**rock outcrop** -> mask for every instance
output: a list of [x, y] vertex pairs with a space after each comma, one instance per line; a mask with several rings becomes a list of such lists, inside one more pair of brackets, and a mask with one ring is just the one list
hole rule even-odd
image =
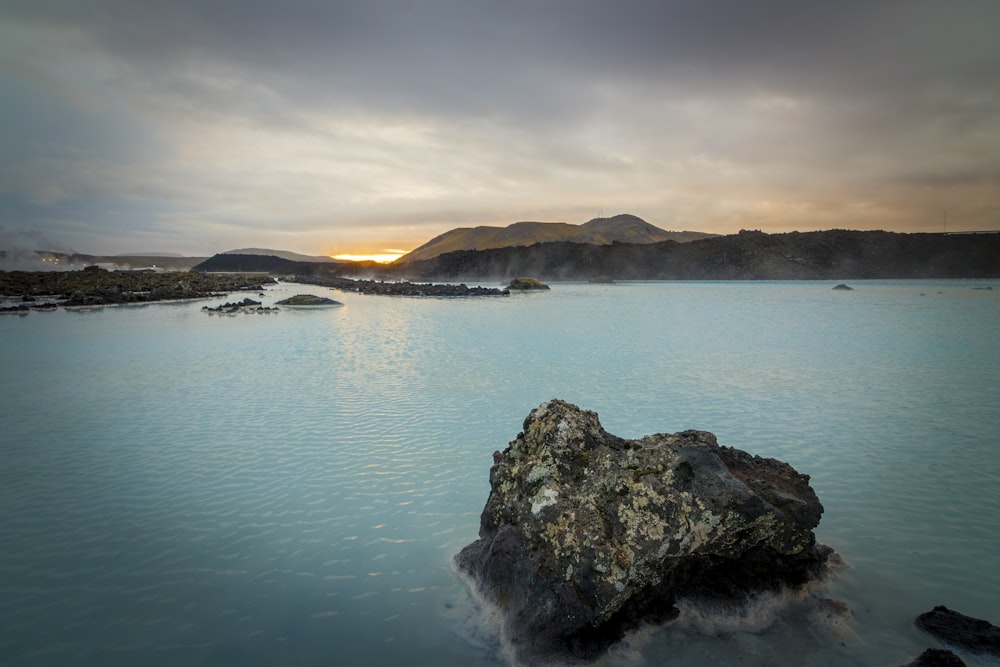
[[96, 266], [91, 266], [79, 271], [0, 272], [0, 295], [39, 298], [55, 301], [55, 306], [84, 307], [113, 304], [129, 304], [148, 303], [167, 300], [196, 299], [225, 296], [228, 292], [251, 290], [260, 292], [264, 284], [274, 282], [271, 278], [262, 275], [204, 274], [185, 272], [108, 271]]
[[675, 602], [682, 596], [739, 597], [750, 591], [800, 585], [822, 573], [831, 550], [816, 543], [813, 531], [824, 511], [808, 480], [785, 463], [719, 445], [711, 432], [689, 431], [626, 440], [605, 432], [595, 413], [554, 399], [531, 411], [518, 435], [503, 452], [496, 452], [490, 474], [491, 491], [481, 517], [480, 537], [456, 555], [456, 568], [470, 576], [482, 596], [501, 610], [505, 634], [521, 662], [591, 660], [632, 629], [645, 622], [664, 622], [676, 616]]
[[987, 655], [1000, 658], [1000, 628], [985, 620], [967, 616], [943, 606], [936, 606], [931, 610], [919, 615], [915, 621], [916, 626], [934, 636], [946, 644], [971, 653]]
[[507, 290], [516, 291], [545, 290], [550, 290], [549, 286], [532, 277], [520, 277], [512, 280], [506, 288]]
[[215, 307], [203, 306], [202, 311], [211, 315], [216, 314], [234, 315], [238, 313], [251, 314], [269, 314], [273, 312], [279, 312], [279, 308], [262, 306], [262, 302], [248, 298], [244, 298], [241, 302], [227, 302]]
[[332, 275], [312, 274], [301, 274], [289, 277], [291, 282], [316, 285], [368, 295], [419, 297], [462, 297], [485, 296], [509, 296], [509, 291], [479, 286], [469, 286], [463, 283], [455, 285], [449, 284], [413, 283], [406, 281], [393, 281], [389, 282], [364, 279], [351, 279]]
[[342, 306], [342, 303], [331, 298], [308, 294], [299, 294], [276, 302], [278, 305], [296, 307], [338, 306]]

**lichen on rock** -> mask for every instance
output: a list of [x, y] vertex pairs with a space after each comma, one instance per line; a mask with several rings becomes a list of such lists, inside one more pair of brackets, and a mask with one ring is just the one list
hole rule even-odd
[[505, 619], [505, 631], [521, 662], [591, 660], [640, 623], [670, 620], [676, 613], [674, 603], [684, 595], [737, 596], [752, 591], [804, 584], [822, 571], [830, 550], [817, 544], [813, 533], [823, 509], [808, 480], [787, 464], [718, 445], [715, 436], [702, 430], [652, 435], [629, 441], [605, 432], [595, 413], [555, 399], [531, 411], [518, 435], [503, 452], [496, 452], [490, 474], [491, 491], [482, 514], [479, 538], [455, 556], [458, 569], [470, 575], [484, 597], [499, 607]]

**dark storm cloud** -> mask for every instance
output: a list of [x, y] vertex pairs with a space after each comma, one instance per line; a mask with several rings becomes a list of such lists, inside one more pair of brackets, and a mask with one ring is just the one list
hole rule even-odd
[[[40, 0], [0, 8], [8, 33], [30, 36], [0, 62], [0, 74], [23, 89], [20, 108], [7, 111], [4, 160], [0, 194], [70, 207], [75, 199], [102, 190], [147, 204], [153, 222], [209, 226], [222, 234], [273, 228], [278, 199], [301, 201], [300, 210], [287, 212], [304, 233], [326, 228], [357, 236], [351, 222], [392, 227], [415, 242], [443, 230], [420, 226], [468, 214], [470, 224], [552, 215], [585, 217], [596, 206], [633, 211], [662, 226], [685, 223], [711, 231], [751, 221], [767, 226], [913, 226], [924, 209], [963, 205], [955, 197], [972, 197], [968, 210], [995, 211], [998, 197], [989, 190], [1000, 171], [1000, 41], [991, 33], [1000, 20], [1000, 4], [992, 2], [775, 2], [694, 1], [404, 2], [49, 2]], [[253, 171], [232, 157], [238, 150], [259, 161]], [[976, 225], [991, 226], [980, 212]]]
[[990, 5], [958, 3], [945, 11], [929, 12], [929, 3], [711, 2], [592, 2], [584, 1], [501, 3], [437, 2], [185, 2], [161, 3], [109, 2], [25, 3], [20, 13], [24, 19], [58, 24], [86, 34], [98, 44], [153, 79], [176, 79], [206, 66], [225, 69], [234, 76], [261, 79], [281, 90], [319, 99], [420, 107], [441, 112], [496, 111], [517, 114], [519, 107], [545, 113], [565, 97], [586, 97], [587, 88], [600, 82], [641, 84], [662, 93], [779, 88], [814, 93], [905, 92], [933, 77], [947, 77], [953, 86], [977, 75], [969, 60], [982, 59], [979, 75], [996, 84], [995, 49], [983, 49], [983, 38], [988, 38]]

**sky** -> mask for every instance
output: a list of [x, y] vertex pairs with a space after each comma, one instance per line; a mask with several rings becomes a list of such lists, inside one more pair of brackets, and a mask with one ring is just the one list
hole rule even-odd
[[972, 0], [753, 0], [395, 0], [170, 0], [0, 0], [0, 245], [92, 253], [166, 252], [200, 256], [240, 247], [265, 247], [311, 254], [365, 254], [409, 250], [450, 229], [528, 220], [577, 223], [628, 212], [664, 229], [730, 233], [749, 228], [772, 232], [841, 228], [925, 232], [1000, 229], [1000, 1]]

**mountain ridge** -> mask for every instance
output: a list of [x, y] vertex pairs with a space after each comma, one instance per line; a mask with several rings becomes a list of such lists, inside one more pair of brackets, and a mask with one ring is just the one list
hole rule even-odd
[[963, 278], [974, 279], [1000, 279], [1000, 233], [975, 235], [837, 230], [769, 234], [755, 230], [683, 243], [671, 240], [656, 243], [634, 244], [615, 242], [605, 245], [563, 241], [478, 250], [458, 250], [429, 259], [400, 264], [291, 262], [274, 256], [217, 255], [194, 270], [263, 272], [288, 275], [366, 277], [391, 281], [507, 281], [518, 276], [531, 276], [545, 281], [578, 280], [614, 281], [619, 280], [819, 280]]
[[615, 242], [640, 244], [660, 242], [670, 240], [682, 242], [714, 237], [718, 235], [689, 231], [677, 232], [664, 230], [630, 214], [620, 214], [608, 218], [599, 217], [578, 225], [562, 222], [519, 221], [503, 227], [492, 226], [460, 227], [441, 234], [396, 260], [399, 265], [431, 259], [445, 253], [464, 250], [484, 250], [507, 247], [529, 246], [537, 243], [568, 242], [607, 245]]
[[617, 243], [600, 245], [566, 242], [541, 243], [529, 246], [457, 251], [398, 267], [395, 273], [410, 279], [463, 280], [506, 280], [519, 276], [532, 276], [542, 280], [796, 280], [835, 279], [1000, 278], [1000, 234], [958, 235], [927, 233], [909, 234], [880, 231], [835, 230], [770, 234], [754, 230], [684, 243], [669, 240], [650, 244]]
[[242, 248], [224, 251], [217, 254], [226, 255], [241, 255], [272, 256], [291, 261], [300, 262], [339, 263], [331, 257], [320, 255], [321, 256], [306, 255], [290, 251], [260, 248]]

